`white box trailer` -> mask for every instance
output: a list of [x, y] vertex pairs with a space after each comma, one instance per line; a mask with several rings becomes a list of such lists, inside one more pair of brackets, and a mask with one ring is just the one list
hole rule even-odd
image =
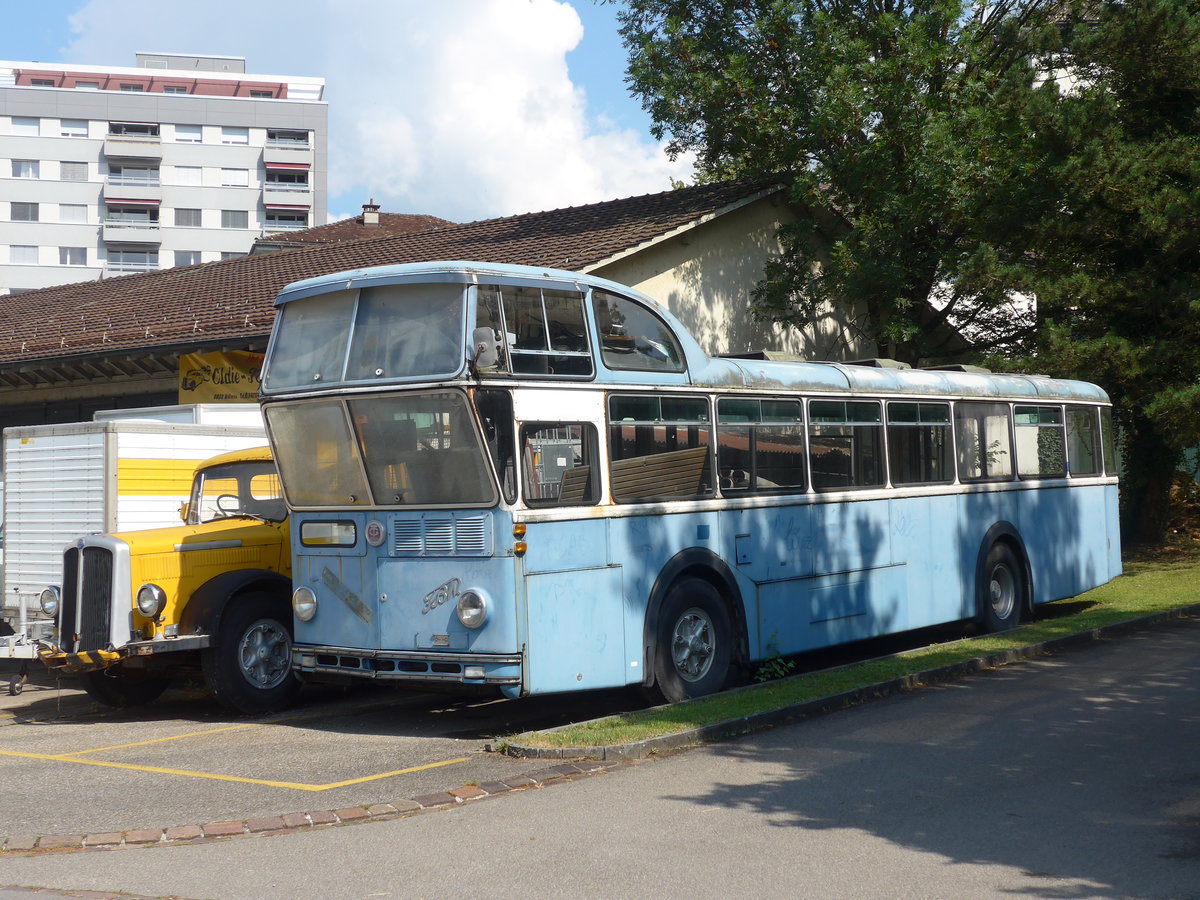
[[[64, 548], [81, 535], [162, 527], [179, 524], [180, 505], [187, 499], [196, 463], [221, 453], [264, 444], [266, 435], [259, 415], [255, 424], [229, 425], [119, 419], [71, 424], [12, 427], [4, 430], [4, 465], [3, 524], [5, 536], [0, 637], [0, 659], [34, 659], [37, 639], [46, 636], [53, 623], [41, 614], [39, 595], [44, 586], [60, 581]], [[153, 414], [152, 410], [130, 412]]]

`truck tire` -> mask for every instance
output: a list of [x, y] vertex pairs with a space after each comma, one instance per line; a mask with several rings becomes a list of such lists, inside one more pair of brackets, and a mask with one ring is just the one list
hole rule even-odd
[[104, 705], [117, 708], [125, 708], [146, 705], [157, 699], [169, 685], [169, 679], [159, 676], [147, 676], [140, 673], [134, 674], [112, 669], [107, 670], [82, 673], [82, 685], [87, 694], [94, 700]]
[[290, 607], [286, 599], [263, 592], [253, 592], [232, 597], [222, 614], [213, 645], [202, 652], [201, 663], [207, 685], [221, 704], [236, 712], [249, 715], [261, 715], [283, 710], [293, 701], [301, 684], [291, 669], [292, 629]]

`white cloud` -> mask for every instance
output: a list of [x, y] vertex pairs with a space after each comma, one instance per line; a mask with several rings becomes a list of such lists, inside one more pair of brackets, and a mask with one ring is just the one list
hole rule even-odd
[[71, 20], [76, 35], [66, 55], [67, 60], [130, 66], [137, 50], [245, 56], [250, 73], [324, 76], [330, 112], [330, 215], [353, 215], [370, 196], [387, 211], [425, 213], [459, 221], [572, 205], [666, 189], [671, 178], [685, 178], [691, 169], [687, 161], [670, 162], [649, 136], [616, 127], [606, 118], [589, 116], [585, 88], [571, 81], [566, 57], [585, 36], [575, 8], [559, 0], [295, 0], [285, 6], [242, 0], [208, 0], [202, 5], [182, 0], [90, 0]]

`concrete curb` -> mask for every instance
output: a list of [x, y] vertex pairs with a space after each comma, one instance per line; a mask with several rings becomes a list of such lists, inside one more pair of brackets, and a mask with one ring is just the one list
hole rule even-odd
[[503, 751], [516, 757], [565, 760], [596, 759], [611, 762], [635, 760], [693, 745], [740, 735], [832, 712], [852, 706], [914, 690], [923, 686], [948, 681], [981, 671], [1086, 645], [1105, 638], [1148, 628], [1160, 623], [1200, 614], [1200, 603], [1135, 619], [962, 661], [828, 696], [739, 718], [697, 727], [673, 734], [628, 744], [596, 747], [554, 748], [532, 747], [511, 742], [504, 744]]
[[511, 755], [531, 759], [557, 760], [560, 764], [504, 780], [378, 804], [332, 810], [296, 812], [276, 816], [94, 834], [63, 834], [0, 837], [0, 859], [9, 854], [129, 848], [181, 844], [252, 835], [268, 836], [370, 821], [382, 821], [415, 815], [429, 810], [444, 809], [508, 793], [604, 773], [679, 748], [735, 736], [816, 716], [1015, 662], [1087, 644], [1111, 636], [1146, 629], [1160, 623], [1200, 614], [1200, 602], [1189, 606], [964, 661], [834, 695], [657, 738], [618, 746], [570, 748], [536, 748], [509, 743], [503, 749]]

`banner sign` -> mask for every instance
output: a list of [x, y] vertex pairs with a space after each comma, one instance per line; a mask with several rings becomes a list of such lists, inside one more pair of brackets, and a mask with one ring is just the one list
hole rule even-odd
[[257, 403], [264, 354], [245, 351], [220, 351], [200, 354], [181, 354], [180, 361], [179, 404], [224, 403]]

